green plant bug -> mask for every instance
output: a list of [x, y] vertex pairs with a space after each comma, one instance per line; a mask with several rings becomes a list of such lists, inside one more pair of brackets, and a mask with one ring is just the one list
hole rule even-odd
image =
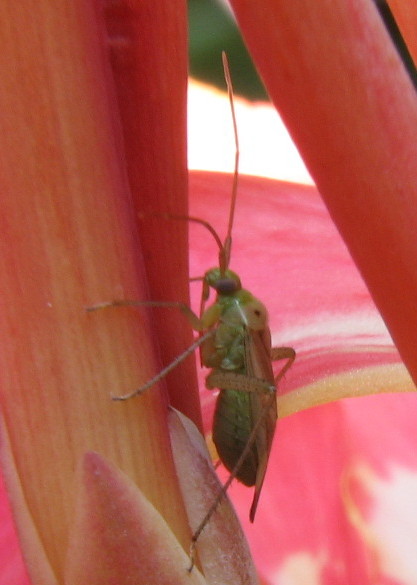
[[[222, 241], [212, 226], [203, 220], [195, 217], [169, 216], [173, 218], [199, 223], [208, 229], [219, 247], [218, 266], [208, 270], [202, 278], [202, 292], [199, 317], [188, 306], [180, 302], [136, 301], [123, 300], [104, 303], [86, 309], [90, 311], [100, 308], [123, 305], [165, 307], [177, 307], [184, 313], [195, 331], [199, 332], [199, 336], [192, 345], [153, 378], [140, 388], [128, 394], [113, 397], [113, 400], [124, 401], [140, 395], [164, 377], [191, 353], [200, 348], [201, 364], [211, 370], [206, 379], [207, 389], [219, 389], [213, 423], [213, 438], [220, 460], [229, 472], [230, 476], [213, 502], [192, 537], [190, 572], [194, 563], [194, 551], [197, 540], [212, 516], [231, 483], [235, 478], [247, 486], [256, 486], [249, 516], [253, 523], [266, 471], [277, 419], [276, 392], [277, 384], [294, 362], [296, 354], [292, 347], [271, 348], [271, 337], [268, 325], [268, 313], [263, 303], [242, 287], [239, 276], [229, 268], [232, 240], [232, 233], [238, 184], [239, 146], [232, 85], [227, 58], [224, 52], [222, 58], [232, 116], [235, 141], [235, 162], [231, 200], [226, 238]], [[276, 376], [273, 372], [272, 361], [287, 360]], [[217, 296], [213, 303], [206, 308], [212, 288]]]

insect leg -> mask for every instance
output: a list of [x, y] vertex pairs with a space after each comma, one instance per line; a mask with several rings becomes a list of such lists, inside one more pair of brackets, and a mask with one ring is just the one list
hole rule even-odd
[[271, 392], [270, 397], [266, 404], [264, 404], [259, 417], [252, 429], [247, 442], [243, 450], [229, 476], [227, 480], [224, 484], [198, 527], [191, 538], [190, 553], [190, 566], [187, 571], [190, 573], [194, 565], [196, 544], [202, 532], [210, 520], [210, 519], [222, 500], [231, 484], [237, 475], [252, 446], [256, 439], [259, 430], [263, 422], [265, 417], [276, 398], [275, 395], [275, 387], [272, 387], [265, 382], [264, 381], [263, 392], [265, 392], [265, 387], [269, 387]]
[[[207, 512], [193, 536], [190, 551], [191, 569], [194, 563], [195, 548], [198, 538], [213, 514], [230, 485], [238, 473], [251, 448], [257, 437], [258, 432], [267, 414], [276, 398], [276, 387], [264, 380], [246, 375], [232, 372], [223, 372], [215, 371], [208, 376], [206, 380], [206, 385], [208, 389], [220, 388], [248, 392], [262, 393], [269, 392], [271, 396], [263, 406], [249, 436], [246, 444], [227, 480]], [[287, 359], [287, 362], [280, 371], [275, 380], [275, 382], [279, 381], [291, 366], [296, 356], [295, 349], [288, 347], [271, 348], [271, 360], [275, 361], [283, 359]], [[260, 490], [258, 490], [251, 508], [251, 516], [252, 522], [256, 508]]]
[[203, 343], [211, 336], [214, 334], [214, 330], [210, 330], [193, 342], [183, 353], [178, 356], [167, 366], [142, 386], [131, 393], [119, 396], [112, 396], [112, 400], [117, 401], [124, 401], [134, 397], [143, 393], [162, 379], [171, 371], [174, 369], [191, 354]]
[[214, 371], [206, 377], [206, 386], [209, 390], [217, 388], [221, 388], [223, 390], [238, 390], [244, 392], [263, 393], [271, 391], [275, 393], [276, 388], [265, 380], [249, 376], [245, 374], [241, 374], [230, 372]]
[[134, 391], [124, 395], [118, 396], [112, 396], [112, 400], [117, 401], [124, 401], [141, 394], [154, 385], [163, 378], [183, 361], [216, 332], [212, 329], [207, 331], [201, 320], [197, 316], [186, 304], [179, 302], [140, 301], [129, 300], [116, 300], [102, 303], [92, 306], [86, 308], [87, 313], [106, 308], [125, 306], [133, 306], [138, 307], [143, 306], [177, 308], [186, 316], [194, 330], [201, 332], [206, 331], [201, 335], [181, 354], [175, 358], [172, 362], [142, 386]]
[[283, 359], [288, 360], [286, 364], [284, 365], [275, 378], [275, 385], [283, 378], [285, 374], [292, 365], [296, 357], [296, 353], [294, 349], [290, 347], [272, 347], [271, 350], [271, 361], [277, 361]]
[[186, 316], [194, 330], [200, 332], [204, 330], [205, 328], [197, 315], [186, 304], [181, 302], [159, 301], [146, 301], [124, 300], [115, 300], [101, 303], [91, 306], [85, 308], [86, 312], [91, 312], [102, 309], [113, 307], [129, 306], [140, 307], [142, 306], [147, 307], [154, 307], [177, 308]]

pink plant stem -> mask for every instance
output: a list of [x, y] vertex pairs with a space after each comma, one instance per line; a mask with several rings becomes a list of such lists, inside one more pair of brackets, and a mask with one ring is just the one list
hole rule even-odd
[[372, 2], [368, 0], [336, 0], [313, 3], [306, 0], [261, 0], [255, 4], [246, 0], [233, 0], [232, 4], [243, 33], [273, 101], [283, 117], [374, 299], [413, 378], [417, 381], [417, 354], [415, 350], [415, 337], [417, 329], [417, 186], [416, 175], [417, 147], [415, 132], [417, 125], [417, 102], [415, 92]]

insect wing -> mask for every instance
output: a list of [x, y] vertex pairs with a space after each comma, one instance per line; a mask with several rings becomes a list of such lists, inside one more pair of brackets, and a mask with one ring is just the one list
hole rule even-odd
[[[249, 515], [251, 523], [253, 522], [266, 471], [276, 425], [277, 415], [276, 397], [275, 393], [261, 392], [255, 392], [250, 395], [252, 416], [255, 425], [262, 416], [262, 420], [255, 441], [258, 458], [258, 466], [256, 475], [255, 492]], [[271, 361], [271, 339], [269, 327], [257, 331], [249, 330], [245, 342], [245, 350], [247, 375], [268, 382], [273, 386], [275, 385]]]

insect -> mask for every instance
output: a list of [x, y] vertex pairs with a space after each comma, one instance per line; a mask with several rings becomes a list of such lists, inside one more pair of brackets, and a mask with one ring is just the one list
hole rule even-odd
[[[232, 85], [227, 58], [224, 52], [222, 57], [232, 116], [235, 141], [235, 166], [227, 232], [223, 243], [211, 225], [201, 219], [192, 217], [173, 217], [202, 224], [211, 232], [219, 248], [218, 266], [208, 270], [201, 279], [203, 284], [199, 317], [186, 305], [179, 303], [119, 301], [97, 305], [88, 310], [93, 310], [104, 306], [131, 305], [177, 307], [182, 310], [199, 336], [187, 350], [142, 387], [126, 395], [113, 397], [114, 400], [127, 400], [141, 394], [165, 376], [199, 346], [202, 365], [211, 370], [206, 379], [207, 389], [220, 389], [216, 404], [213, 425], [213, 440], [221, 461], [231, 474], [192, 537], [191, 570], [193, 563], [193, 550], [198, 539], [234, 478], [249, 486], [256, 486], [249, 516], [253, 523], [266, 471], [277, 419], [276, 386], [295, 360], [295, 350], [290, 347], [272, 348], [267, 311], [264, 305], [247, 290], [242, 287], [239, 276], [229, 268], [232, 242], [232, 233], [238, 184], [239, 146]], [[272, 361], [287, 360], [275, 377], [272, 368]], [[212, 288], [217, 296], [213, 303], [206, 308]]]

